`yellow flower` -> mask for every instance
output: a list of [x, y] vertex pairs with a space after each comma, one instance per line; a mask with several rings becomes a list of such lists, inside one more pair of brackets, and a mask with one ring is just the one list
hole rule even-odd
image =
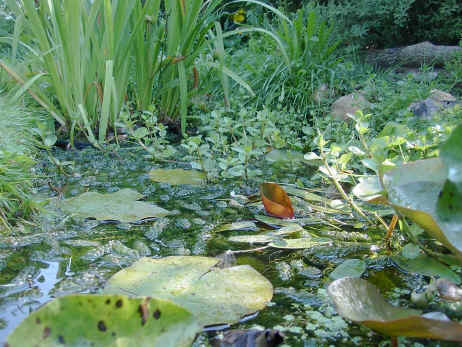
[[245, 10], [241, 8], [234, 13], [233, 12], [232, 16], [231, 16], [234, 23], [237, 24], [241, 23], [245, 21]]

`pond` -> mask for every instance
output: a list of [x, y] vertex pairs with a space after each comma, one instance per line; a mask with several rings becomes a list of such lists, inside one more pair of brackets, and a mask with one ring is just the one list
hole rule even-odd
[[[313, 168], [263, 161], [253, 164], [263, 171], [262, 178], [244, 182], [242, 178], [230, 179], [204, 185], [173, 185], [153, 182], [148, 174], [151, 169], [166, 168], [189, 168], [189, 164], [170, 161], [154, 162], [144, 157], [145, 153], [133, 148], [102, 152], [91, 148], [79, 150], [56, 150], [52, 154], [59, 166], [52, 165], [45, 153], [36, 171], [45, 176], [37, 189], [37, 200], [51, 199], [33, 224], [27, 223], [14, 235], [2, 236], [0, 240], [0, 342], [5, 341], [7, 336], [28, 314], [53, 298], [74, 293], [98, 293], [111, 275], [143, 256], [162, 257], [173, 255], [197, 255], [216, 256], [228, 250], [254, 249], [260, 245], [231, 242], [228, 237], [246, 234], [254, 234], [272, 228], [268, 224], [257, 222], [253, 216], [264, 214], [258, 197], [246, 206], [240, 199], [257, 193], [262, 180], [310, 186], [310, 178]], [[339, 216], [328, 223], [306, 223], [305, 228], [316, 232], [334, 228], [335, 231], [360, 232], [368, 235], [366, 242], [358, 240], [348, 242], [334, 240], [331, 244], [308, 249], [290, 250], [272, 248], [235, 254], [237, 264], [249, 264], [271, 281], [274, 288], [274, 298], [267, 308], [232, 328], [240, 329], [258, 327], [279, 329], [286, 337], [284, 343], [288, 346], [320, 346], [327, 345], [350, 346], [375, 346], [389, 339], [367, 329], [346, 321], [336, 314], [327, 297], [326, 289], [331, 271], [346, 259], [367, 259], [367, 269], [362, 276], [378, 286], [393, 304], [407, 302], [412, 290], [423, 286], [426, 282], [423, 276], [405, 274], [399, 270], [380, 247], [382, 236], [378, 231], [365, 230], [350, 216]], [[136, 224], [107, 222], [103, 223], [64, 214], [59, 207], [60, 200], [76, 196], [88, 191], [108, 193], [117, 191], [124, 188], [130, 188], [144, 195], [147, 201], [173, 212], [173, 215]], [[216, 232], [221, 225], [238, 221], [255, 221], [256, 229]], [[303, 203], [296, 204], [296, 217], [320, 215], [317, 211], [303, 211]], [[203, 332], [194, 345], [206, 345], [207, 337], [217, 332]], [[417, 339], [408, 339], [404, 345], [412, 345]]]

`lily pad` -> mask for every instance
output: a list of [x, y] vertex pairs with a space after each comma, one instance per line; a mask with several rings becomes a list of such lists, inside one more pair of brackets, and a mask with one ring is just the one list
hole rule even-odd
[[279, 240], [284, 236], [287, 235], [302, 231], [304, 230], [300, 225], [296, 224], [292, 224], [281, 228], [277, 230], [269, 232], [259, 234], [255, 235], [244, 235], [232, 236], [228, 238], [229, 241], [234, 242], [246, 243], [255, 244], [253, 243], [260, 244], [264, 244]]
[[187, 309], [194, 314], [202, 326], [224, 323], [230, 324], [239, 321], [243, 316], [263, 309], [272, 298], [273, 290], [271, 283], [264, 277], [251, 267], [247, 265], [229, 267], [221, 269], [217, 265], [221, 259], [195, 256], [173, 256], [160, 259], [142, 258], [131, 266], [120, 271], [110, 278], [104, 290], [105, 293], [121, 293], [136, 296], [153, 296], [170, 300]]
[[216, 229], [215, 228], [215, 232], [231, 231], [238, 230], [257, 230], [257, 228], [254, 222], [250, 221], [240, 221], [242, 222], [237, 222], [225, 224], [220, 226]]
[[319, 241], [312, 238], [299, 238], [295, 239], [286, 239], [274, 240], [268, 245], [275, 248], [284, 249], [304, 249], [316, 247], [320, 246], [329, 245], [333, 242], [329, 241]]
[[318, 224], [321, 222], [319, 219], [313, 218], [302, 218], [287, 220], [258, 214], [254, 216], [256, 220], [267, 225], [274, 227], [276, 226], [289, 227], [293, 226], [295, 224], [301, 225], [314, 224]]
[[271, 215], [280, 218], [293, 218], [294, 214], [290, 199], [286, 193], [278, 184], [265, 182], [267, 183], [261, 184], [260, 189], [261, 196], [264, 207], [266, 212]]
[[408, 309], [393, 306], [386, 302], [376, 286], [363, 279], [357, 278], [344, 277], [331, 283], [328, 288], [328, 293], [338, 313], [345, 318], [364, 325], [381, 333], [391, 336], [402, 336], [448, 340], [453, 341], [462, 341], [462, 325], [449, 320], [437, 319], [422, 316], [418, 310]]
[[180, 185], [184, 184], [195, 185], [200, 185], [205, 183], [206, 179], [206, 175], [204, 172], [195, 170], [173, 169], [154, 169], [149, 172], [149, 176], [152, 181], [159, 182], [168, 183], [172, 185]]
[[256, 235], [244, 235], [232, 236], [228, 238], [229, 241], [234, 242], [242, 243], [257, 244], [264, 244], [269, 243], [275, 240], [277, 238], [273, 235], [265, 234], [260, 234]]
[[352, 277], [359, 278], [363, 274], [367, 267], [366, 263], [362, 260], [358, 259], [347, 259], [342, 263], [338, 266], [330, 273], [329, 277], [334, 280], [339, 279], [345, 277]]
[[289, 194], [296, 196], [310, 202], [313, 201], [317, 202], [321, 202], [327, 205], [331, 205], [331, 200], [316, 194], [303, 189], [299, 189], [292, 186], [284, 186], [285, 191]]
[[8, 337], [7, 345], [11, 347], [36, 346], [58, 346], [62, 345], [79, 347], [84, 346], [160, 346], [190, 346], [194, 339], [200, 327], [192, 314], [185, 309], [169, 301], [151, 298], [131, 298], [121, 295], [73, 295], [55, 299], [28, 316]]
[[168, 216], [170, 212], [153, 204], [137, 200], [141, 199], [143, 195], [131, 189], [122, 189], [116, 192], [104, 194], [93, 192], [87, 192], [73, 198], [62, 201], [62, 207], [66, 212], [79, 215], [85, 218], [94, 218], [97, 220], [115, 220], [127, 223], [136, 222], [148, 218]]

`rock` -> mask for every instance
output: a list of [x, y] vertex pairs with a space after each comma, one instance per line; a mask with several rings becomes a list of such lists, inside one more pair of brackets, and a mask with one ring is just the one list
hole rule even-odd
[[366, 53], [366, 62], [375, 65], [386, 68], [387, 67], [401, 65], [411, 67], [418, 67], [427, 64], [433, 64], [436, 66], [442, 66], [456, 53], [461, 51], [462, 47], [456, 46], [433, 45], [432, 43], [427, 41], [404, 47], [396, 48], [392, 48], [381, 50], [371, 50]]
[[328, 101], [328, 99], [334, 96], [334, 93], [332, 89], [329, 89], [328, 85], [324, 83], [325, 84], [322, 84], [313, 92], [312, 97], [313, 101], [317, 102], [318, 103], [324, 103]]
[[355, 114], [359, 110], [363, 110], [363, 109], [371, 107], [371, 103], [369, 103], [365, 97], [360, 93], [353, 93], [341, 97], [334, 102], [331, 109], [331, 115], [334, 119], [343, 120], [347, 120], [351, 119], [346, 114]]
[[450, 94], [440, 90], [434, 88], [431, 92], [429, 97], [423, 100], [412, 103], [408, 108], [408, 110], [418, 117], [427, 120], [431, 120], [435, 114], [439, 112], [447, 109], [456, 105], [458, 100]]

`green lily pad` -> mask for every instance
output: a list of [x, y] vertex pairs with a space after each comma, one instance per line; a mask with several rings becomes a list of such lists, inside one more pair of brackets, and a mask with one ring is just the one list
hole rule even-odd
[[190, 346], [200, 328], [194, 316], [185, 309], [169, 301], [151, 298], [131, 298], [121, 295], [73, 295], [55, 299], [31, 314], [8, 336], [7, 345], [11, 347], [36, 346], [46, 347], [51, 346], [123, 346]]
[[333, 280], [339, 279], [345, 277], [350, 277], [359, 278], [363, 274], [367, 267], [366, 263], [359, 259], [347, 259], [342, 263], [338, 266], [330, 273], [329, 277]]
[[143, 195], [131, 189], [122, 189], [116, 192], [104, 194], [93, 192], [87, 192], [73, 198], [62, 201], [62, 207], [64, 211], [87, 218], [94, 218], [97, 220], [115, 220], [128, 223], [135, 222], [148, 218], [168, 216], [170, 212], [153, 204], [137, 200], [141, 199]]
[[307, 224], [314, 224], [314, 222], [319, 223], [319, 220], [311, 218], [307, 218], [291, 219], [290, 220], [277, 218], [264, 215], [255, 215], [254, 218], [258, 221], [267, 225], [272, 226], [280, 226], [284, 227], [287, 226], [291, 226], [294, 224], [304, 225]]
[[277, 238], [273, 235], [265, 234], [260, 234], [256, 235], [244, 235], [232, 236], [228, 238], [229, 241], [234, 242], [240, 243], [259, 244], [266, 244], [271, 242], [275, 240]]
[[328, 199], [316, 194], [303, 189], [299, 189], [292, 186], [284, 185], [284, 188], [287, 194], [293, 195], [308, 201], [322, 202], [323, 203], [330, 206], [331, 202], [332, 201]]
[[452, 281], [458, 284], [462, 282], [459, 276], [445, 265], [439, 262], [435, 259], [424, 254], [423, 254], [411, 259], [400, 256], [393, 256], [392, 258], [395, 263], [401, 268], [408, 272], [413, 273], [417, 273], [428, 276], [438, 276]]
[[269, 245], [274, 248], [285, 249], [304, 249], [311, 248], [319, 246], [329, 245], [333, 242], [329, 241], [316, 241], [312, 238], [299, 238], [295, 239], [281, 239], [272, 241]]
[[299, 232], [304, 230], [300, 225], [296, 224], [292, 224], [281, 228], [274, 231], [263, 233], [255, 235], [244, 235], [232, 236], [228, 238], [229, 241], [234, 242], [246, 243], [255, 244], [264, 244], [279, 240], [284, 236], [294, 233]]
[[355, 186], [352, 191], [355, 196], [364, 201], [371, 203], [376, 203], [381, 204], [386, 203], [386, 199], [383, 188], [380, 183], [378, 176], [369, 176], [371, 177], [366, 177], [360, 180], [360, 183]]
[[149, 172], [149, 176], [152, 181], [159, 182], [168, 183], [172, 185], [183, 185], [181, 184], [199, 185], [204, 184], [206, 180], [206, 175], [204, 172], [195, 170], [173, 169], [154, 169]]
[[240, 221], [242, 222], [237, 222], [225, 224], [220, 226], [216, 229], [215, 228], [215, 232], [231, 231], [240, 230], [257, 230], [257, 228], [254, 222], [250, 221]]
[[194, 314], [202, 326], [224, 323], [234, 323], [238, 321], [244, 316], [262, 309], [272, 299], [273, 289], [271, 283], [264, 277], [251, 267], [247, 265], [229, 267], [221, 269], [217, 265], [220, 260], [216, 258], [193, 256], [173, 256], [160, 259], [142, 258], [129, 267], [122, 270], [109, 279], [104, 290], [105, 293], [120, 293], [137, 296], [153, 296], [170, 300], [187, 309]]
[[327, 291], [338, 313], [345, 318], [364, 325], [386, 335], [393, 336], [402, 336], [448, 340], [453, 341], [462, 341], [462, 325], [458, 323], [447, 320], [431, 318], [420, 315], [420, 311], [411, 309], [407, 309], [393, 306], [386, 302], [376, 286], [363, 279], [355, 278], [345, 277], [332, 282], [329, 286]]

